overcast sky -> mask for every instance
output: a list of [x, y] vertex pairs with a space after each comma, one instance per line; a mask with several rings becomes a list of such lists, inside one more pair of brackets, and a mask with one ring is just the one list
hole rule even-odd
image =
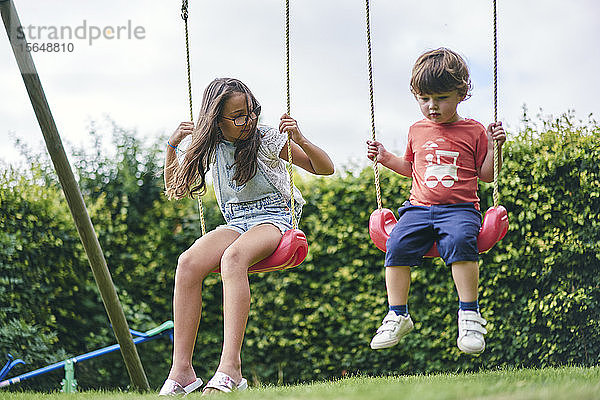
[[[91, 121], [97, 121], [100, 132], [110, 133], [106, 115], [123, 128], [136, 130], [140, 138], [149, 138], [174, 131], [180, 121], [188, 119], [184, 32], [179, 1], [87, 1], [63, 0], [59, 2], [14, 0], [28, 40], [33, 43], [73, 44], [73, 51], [34, 52], [33, 57], [61, 136], [69, 152], [71, 145], [86, 145]], [[600, 3], [596, 0], [558, 1], [498, 0], [499, 70], [499, 117], [511, 131], [518, 129], [524, 103], [532, 114], [559, 115], [573, 108], [582, 120], [593, 112], [597, 119], [600, 102], [599, 66], [600, 62]], [[412, 64], [423, 51], [443, 46], [459, 51], [469, 64], [474, 88], [472, 97], [458, 107], [460, 115], [488, 124], [493, 118], [492, 0], [433, 0], [426, 2], [383, 0], [371, 3], [371, 18], [377, 137], [390, 149], [403, 153], [409, 126], [422, 117], [408, 86]], [[291, 0], [291, 67], [292, 113], [309, 139], [329, 152], [338, 167], [365, 160], [365, 140], [371, 136], [364, 0]], [[215, 77], [237, 77], [247, 84], [263, 106], [262, 123], [275, 126], [286, 107], [285, 80], [284, 0], [240, 0], [190, 1], [189, 19], [195, 116], [205, 87]], [[44, 142], [4, 30], [0, 36], [0, 151], [0, 159], [11, 162], [18, 160], [11, 136], [17, 136], [36, 149]], [[75, 29], [86, 24], [86, 39], [49, 37], [53, 27]], [[139, 35], [121, 28], [121, 38], [89, 40], [92, 27], [113, 29], [108, 36], [114, 36], [120, 26], [130, 25]]]

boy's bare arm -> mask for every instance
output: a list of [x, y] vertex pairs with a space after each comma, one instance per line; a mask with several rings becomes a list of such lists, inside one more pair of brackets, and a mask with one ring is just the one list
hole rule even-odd
[[367, 157], [372, 160], [374, 160], [388, 168], [404, 176], [411, 177], [412, 175], [412, 163], [401, 157], [399, 157], [388, 151], [385, 148], [380, 142], [368, 140], [367, 143], [368, 147], [367, 152]]
[[478, 172], [479, 179], [485, 182], [492, 182], [494, 178], [494, 140], [498, 141], [498, 151], [499, 155], [498, 164], [498, 169], [500, 170], [502, 166], [502, 146], [506, 139], [506, 135], [501, 123], [500, 122], [489, 124], [487, 131], [488, 139], [488, 147], [486, 156]]
[[395, 156], [397, 155], [393, 155], [386, 164], [382, 163], [386, 167], [404, 176], [408, 177], [412, 177], [412, 163], [408, 161], [401, 157]]
[[[479, 179], [485, 182], [492, 182], [494, 177], [493, 147], [488, 147], [488, 151], [483, 163], [479, 169], [478, 174]], [[498, 168], [501, 169], [502, 162], [501, 149], [499, 149], [499, 163]]]

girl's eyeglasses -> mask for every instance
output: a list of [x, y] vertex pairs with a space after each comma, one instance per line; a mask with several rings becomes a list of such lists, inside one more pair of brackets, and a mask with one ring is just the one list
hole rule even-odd
[[244, 126], [248, 123], [249, 119], [253, 121], [257, 119], [260, 114], [261, 108], [262, 107], [258, 106], [248, 115], [243, 115], [233, 118], [222, 116], [223, 119], [225, 119], [229, 120], [233, 122], [235, 126], [239, 127]]

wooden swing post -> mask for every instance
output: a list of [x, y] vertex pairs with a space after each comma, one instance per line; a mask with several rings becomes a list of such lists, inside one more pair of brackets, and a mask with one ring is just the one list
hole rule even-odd
[[12, 0], [0, 0], [0, 10], [3, 22], [27, 91], [49, 152], [86, 253], [106, 310], [121, 350], [122, 355], [133, 386], [139, 390], [146, 391], [150, 388], [136, 348], [133, 342], [123, 310], [120, 303], [100, 245], [67, 157], [32, 58], [27, 49], [27, 42], [23, 34], [19, 35], [20, 22], [16, 9]]

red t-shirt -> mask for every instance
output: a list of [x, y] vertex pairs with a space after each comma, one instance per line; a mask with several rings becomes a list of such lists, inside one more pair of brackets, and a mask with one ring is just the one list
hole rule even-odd
[[471, 202], [479, 209], [479, 199], [477, 195], [477, 170], [482, 164], [487, 153], [488, 140], [485, 127], [478, 122], [471, 119], [467, 119], [447, 124], [438, 124], [425, 119], [414, 124], [409, 130], [407, 147], [405, 159], [412, 163], [412, 185], [410, 198], [411, 204], [429, 206], [435, 204], [451, 204]]

